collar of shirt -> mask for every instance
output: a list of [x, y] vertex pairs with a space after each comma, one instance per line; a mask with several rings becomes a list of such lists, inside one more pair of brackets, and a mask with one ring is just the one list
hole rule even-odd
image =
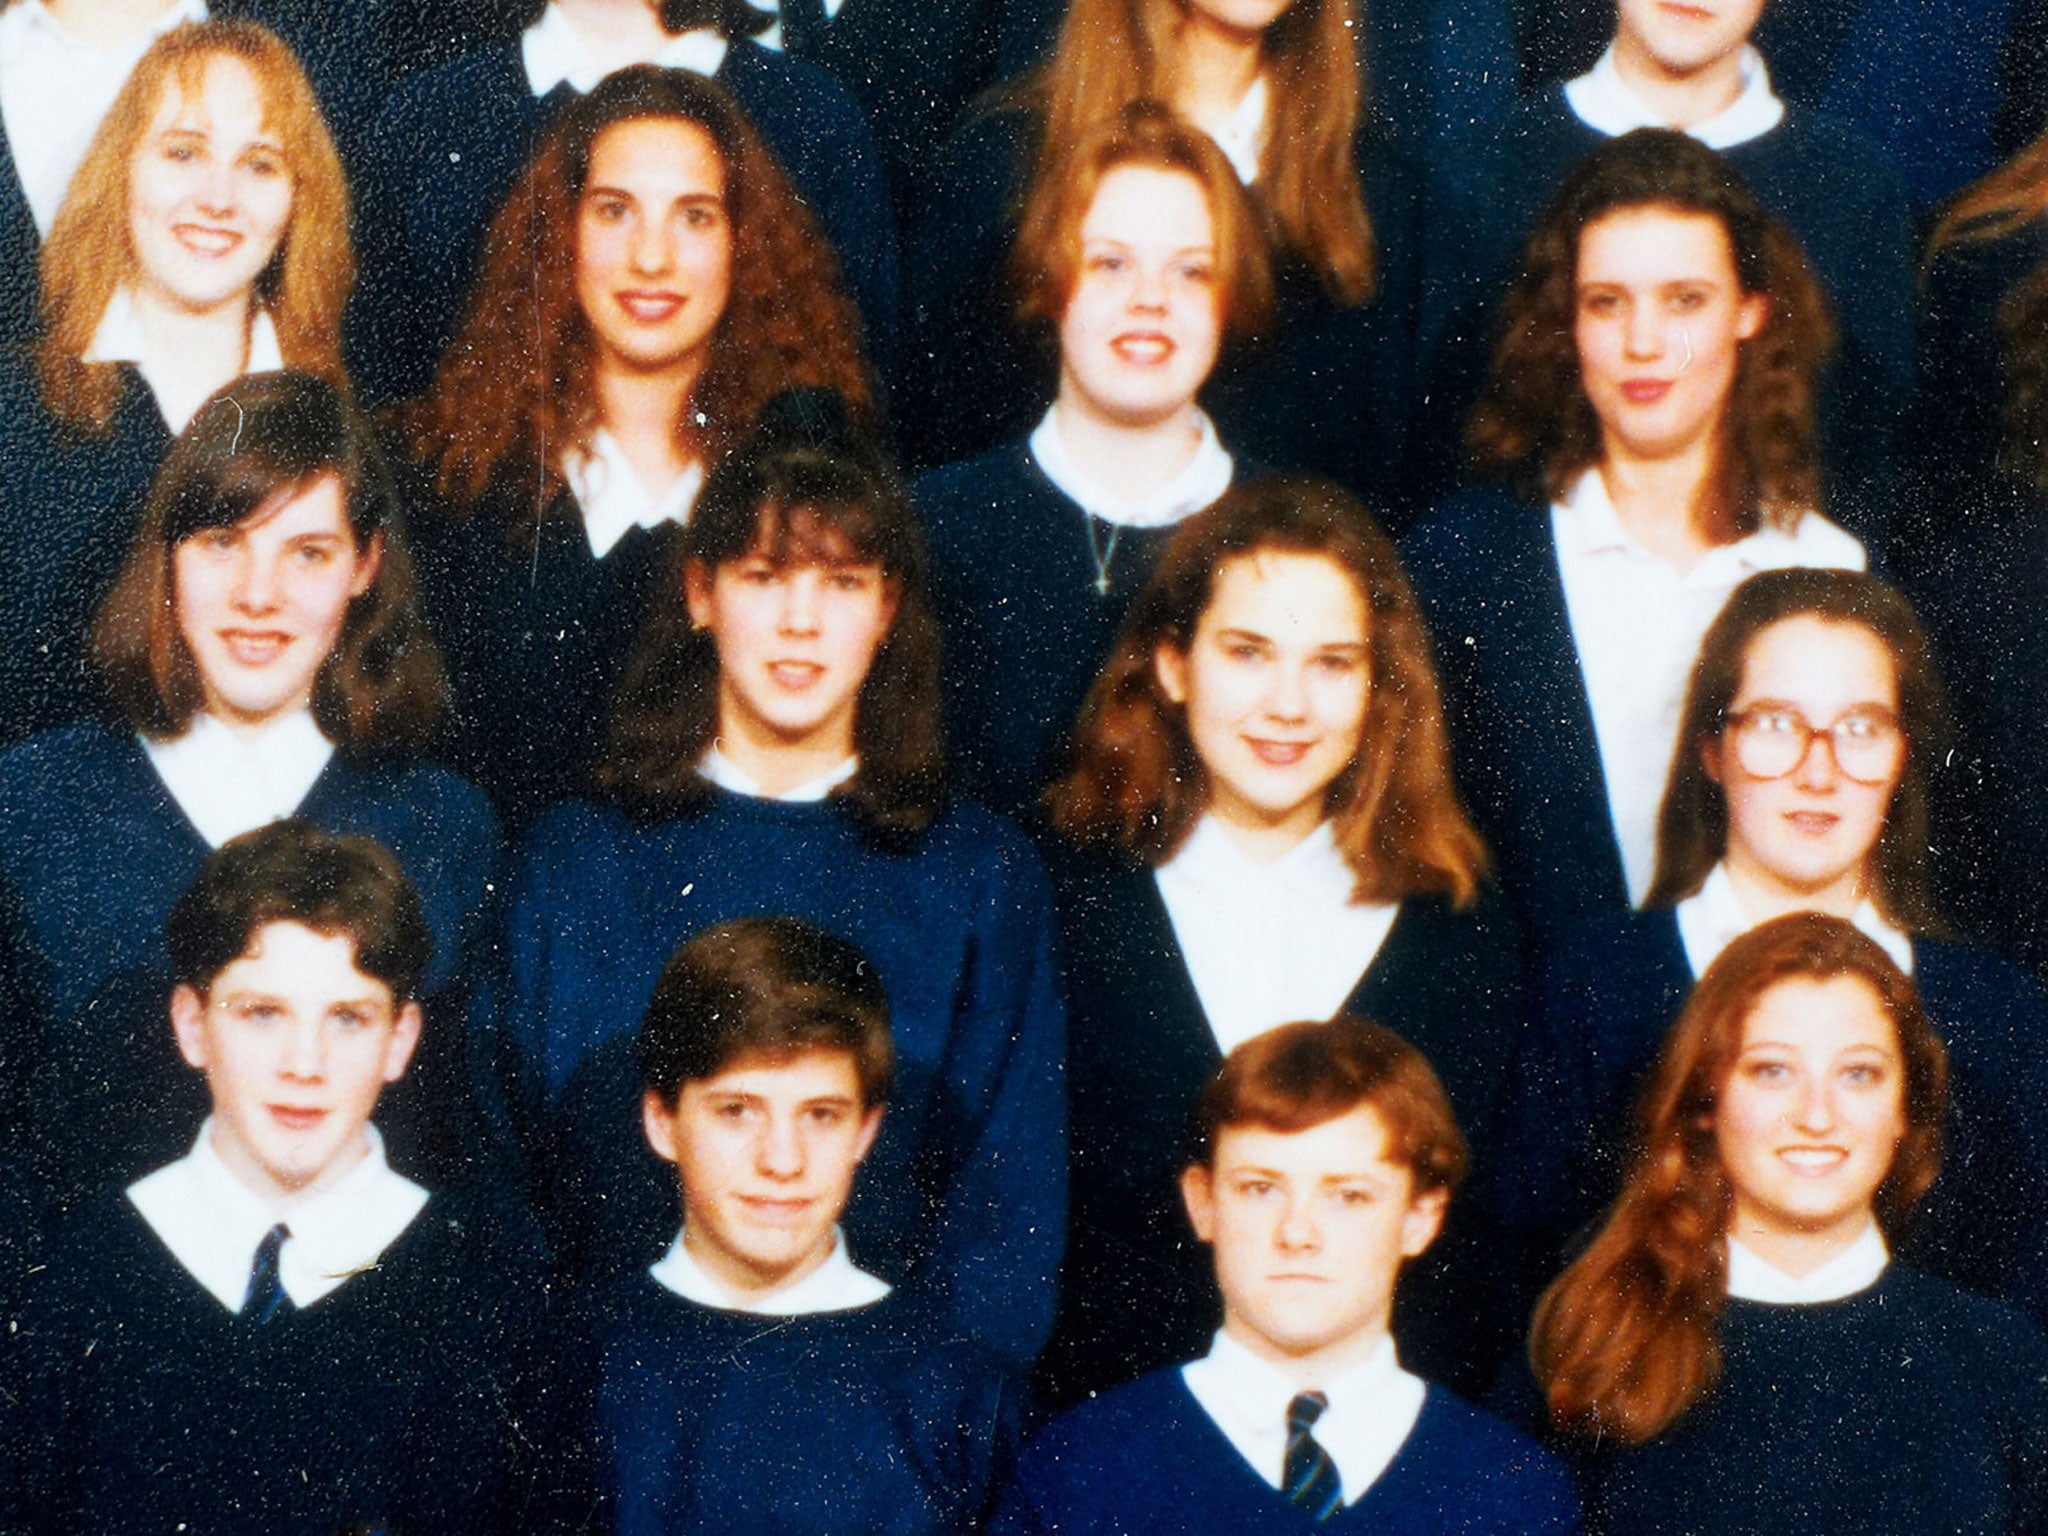
[[877, 1302], [891, 1293], [890, 1285], [852, 1264], [841, 1229], [833, 1227], [833, 1250], [821, 1266], [793, 1284], [750, 1299], [737, 1301], [687, 1252], [680, 1230], [664, 1256], [648, 1271], [659, 1284], [685, 1299], [710, 1308], [768, 1316], [797, 1316], [850, 1310]]
[[[777, 18], [765, 31], [755, 36], [752, 40], [763, 46], [779, 51], [783, 51], [784, 43], [779, 0], [748, 0], [750, 4], [756, 11]], [[846, 0], [823, 0], [824, 13], [828, 22], [836, 19]]]
[[[1797, 566], [1865, 569], [1868, 557], [1857, 539], [1822, 514], [1808, 510], [1790, 530], [1768, 524], [1730, 543], [1711, 548], [1676, 580], [1682, 587], [1729, 588], [1757, 571]], [[1553, 525], [1561, 562], [1590, 557], [1620, 555], [1668, 570], [1671, 565], [1644, 547], [1626, 529], [1608, 491], [1598, 466], [1585, 470], [1564, 501], [1552, 505]]]
[[1263, 153], [1268, 139], [1270, 90], [1264, 74], [1256, 78], [1236, 108], [1210, 135], [1245, 186], [1255, 185], [1259, 178]]
[[[580, 95], [589, 93], [606, 75], [591, 59], [582, 37], [554, 3], [548, 3], [540, 18], [521, 34], [522, 61], [532, 94], [538, 99], [565, 82]], [[639, 62], [684, 69], [707, 77], [716, 74], [728, 49], [727, 41], [712, 27], [691, 29], [669, 39], [652, 57]]]
[[1173, 885], [1208, 896], [1257, 891], [1244, 899], [1254, 903], [1285, 896], [1323, 906], [1338, 907], [1349, 905], [1358, 878], [1335, 844], [1333, 822], [1324, 820], [1298, 844], [1275, 860], [1262, 862], [1249, 855], [1212, 814], [1202, 816], [1178, 851], [1156, 870], [1161, 886]]
[[1874, 1222], [1847, 1248], [1805, 1276], [1792, 1276], [1774, 1266], [1732, 1236], [1728, 1238], [1727, 1294], [1732, 1298], [1779, 1305], [1808, 1305], [1838, 1300], [1862, 1292], [1877, 1282], [1889, 1263], [1888, 1248]]
[[213, 1120], [207, 1119], [190, 1153], [128, 1187], [127, 1197], [180, 1263], [231, 1312], [239, 1312], [245, 1299], [256, 1249], [274, 1224], [285, 1222], [291, 1235], [278, 1256], [281, 1285], [297, 1307], [310, 1306], [374, 1264], [427, 1204], [427, 1191], [390, 1169], [378, 1130], [366, 1124], [367, 1153], [333, 1185], [316, 1189], [277, 1205], [245, 1186], [220, 1158], [212, 1143]]
[[1212, 420], [1196, 407], [1200, 436], [1194, 455], [1178, 474], [1156, 490], [1136, 501], [1123, 501], [1098, 485], [1069, 453], [1058, 426], [1058, 407], [1051, 407], [1029, 438], [1029, 452], [1047, 478], [1086, 514], [1109, 524], [1138, 528], [1168, 527], [1215, 502], [1230, 486], [1235, 461], [1219, 440]]
[[589, 451], [574, 446], [562, 454], [562, 473], [581, 511], [587, 538], [594, 556], [602, 560], [633, 527], [652, 529], [666, 522], [686, 523], [707, 476], [701, 463], [691, 462], [670, 488], [658, 497], [649, 495], [614, 436], [601, 427], [594, 433]]
[[829, 771], [779, 794], [769, 795], [753, 776], [727, 756], [714, 744], [699, 762], [698, 771], [711, 783], [728, 791], [754, 799], [772, 799], [783, 802], [800, 803], [824, 801], [833, 789], [851, 779], [858, 772], [858, 756], [851, 756]]
[[[1740, 63], [1742, 87], [1735, 101], [1720, 113], [1683, 131], [1707, 147], [1720, 151], [1754, 140], [1776, 127], [1784, 118], [1785, 106], [1774, 93], [1764, 61], [1754, 46], [1744, 46]], [[1672, 126], [1656, 116], [1622, 77], [1614, 62], [1614, 50], [1611, 44], [1589, 72], [1566, 83], [1565, 97], [1574, 114], [1590, 127], [1612, 138], [1639, 128]]]
[[[133, 365], [157, 399], [159, 410], [163, 412], [163, 392], [149, 357], [149, 343], [130, 290], [124, 285], [116, 290], [81, 360], [90, 363], [127, 363]], [[274, 323], [267, 310], [257, 309], [251, 322], [244, 375], [281, 371], [285, 365]], [[187, 422], [170, 420], [167, 410], [164, 417], [174, 432], [181, 431]]]
[[[1329, 1404], [1316, 1421], [1312, 1434], [1337, 1467], [1346, 1504], [1358, 1500], [1388, 1467], [1416, 1425], [1427, 1393], [1423, 1381], [1400, 1367], [1391, 1337], [1383, 1337], [1368, 1361], [1324, 1388]], [[1182, 1376], [1191, 1394], [1241, 1455], [1270, 1486], [1280, 1489], [1284, 1472], [1288, 1405], [1302, 1388], [1277, 1368], [1219, 1329], [1208, 1355], [1183, 1367]]]
[[[1723, 862], [1715, 864], [1697, 892], [1676, 904], [1675, 917], [1690, 969], [1697, 978], [1727, 946], [1761, 921], [1747, 910]], [[1883, 948], [1904, 973], [1911, 975], [1915, 964], [1911, 936], [1887, 922], [1870, 899], [1865, 898], [1850, 916], [1852, 924]]]
[[335, 750], [307, 709], [300, 708], [247, 732], [235, 730], [202, 710], [183, 734], [164, 742], [141, 737], [142, 747], [165, 788], [212, 848], [236, 836], [294, 814], [330, 761]]

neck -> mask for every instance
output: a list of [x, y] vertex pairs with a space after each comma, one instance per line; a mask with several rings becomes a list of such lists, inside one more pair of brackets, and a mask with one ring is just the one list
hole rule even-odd
[[647, 0], [553, 0], [556, 7], [581, 40], [595, 66], [607, 73], [638, 63], [650, 62], [670, 38], [661, 26], [656, 7]]
[[1054, 407], [1055, 428], [1062, 446], [1088, 479], [1121, 501], [1135, 501], [1178, 477], [1194, 459], [1202, 442], [1202, 422], [1192, 402], [1154, 421], [1134, 424], [1115, 421], [1086, 406], [1075, 389], [1063, 385]]
[[212, 1149], [235, 1180], [278, 1211], [283, 1211], [337, 1185], [362, 1163], [371, 1150], [367, 1126], [315, 1177], [299, 1185], [285, 1184], [270, 1174], [254, 1156], [228, 1136], [216, 1122], [209, 1139]]
[[203, 402], [217, 390], [241, 376], [247, 367], [253, 299], [245, 294], [204, 310], [192, 310], [168, 302], [140, 286], [129, 290], [146, 344], [152, 382], [159, 391], [159, 402], [173, 430], [180, 430]]
[[1797, 912], [1819, 912], [1850, 920], [1864, 900], [1868, 886], [1866, 869], [1860, 866], [1819, 885], [1798, 885], [1782, 879], [1748, 856], [1742, 847], [1731, 845], [1723, 861], [1727, 875], [1746, 913], [1758, 924]]
[[1310, 804], [1276, 821], [1231, 814], [1228, 810], [1211, 804], [1210, 814], [1236, 847], [1255, 863], [1266, 864], [1276, 862], [1302, 844], [1321, 824], [1324, 819], [1320, 805]]
[[1680, 571], [1689, 570], [1708, 550], [1731, 540], [1730, 520], [1718, 491], [1719, 444], [1711, 437], [1668, 457], [1645, 459], [1610, 441], [1599, 468], [1607, 494], [1624, 528], [1636, 542]]
[[45, 0], [46, 9], [64, 29], [96, 49], [111, 51], [138, 38], [172, 8], [176, 0]]
[[1794, 1230], [1758, 1221], [1738, 1209], [1731, 1220], [1729, 1235], [1776, 1269], [1795, 1278], [1803, 1278], [1848, 1250], [1875, 1221], [1868, 1207], [1825, 1226], [1808, 1230]]
[[1171, 104], [1181, 116], [1212, 134], [1228, 120], [1258, 77], [1264, 63], [1264, 34], [1225, 27], [1202, 15], [1197, 8], [1190, 7], [1180, 25], [1170, 87]]
[[1733, 105], [1742, 93], [1742, 50], [1738, 48], [1698, 68], [1685, 71], [1670, 70], [1624, 34], [1615, 38], [1614, 66], [1624, 82], [1666, 127], [1688, 130], [1719, 115]]
[[1369, 1363], [1388, 1335], [1388, 1318], [1381, 1316], [1356, 1331], [1313, 1350], [1297, 1352], [1283, 1348], [1227, 1312], [1223, 1330], [1232, 1340], [1282, 1372], [1296, 1391], [1325, 1390], [1341, 1379]]
[[686, 1220], [681, 1233], [682, 1247], [703, 1273], [710, 1277], [728, 1297], [739, 1303], [752, 1304], [787, 1290], [821, 1268], [837, 1249], [837, 1238], [835, 1233], [816, 1251], [807, 1255], [792, 1269], [766, 1274], [743, 1264], [695, 1237]]
[[716, 746], [721, 753], [759, 786], [764, 797], [774, 798], [819, 779], [847, 761], [854, 751], [850, 732], [819, 731], [819, 740], [791, 742], [769, 738], [757, 728], [733, 718], [737, 711], [723, 710]]
[[645, 374], [600, 365], [597, 371], [596, 386], [601, 423], [619, 444], [643, 487], [657, 496], [683, 473], [693, 457], [678, 439], [677, 429], [697, 377], [697, 369]]

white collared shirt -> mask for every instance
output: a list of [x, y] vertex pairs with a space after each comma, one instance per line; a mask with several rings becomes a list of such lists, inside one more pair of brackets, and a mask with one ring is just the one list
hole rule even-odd
[[[1766, 65], [1755, 47], [1744, 45], [1740, 61], [1741, 89], [1735, 101], [1717, 115], [1682, 131], [1711, 149], [1722, 151], [1761, 137], [1781, 122], [1786, 108], [1773, 91]], [[1568, 82], [1564, 88], [1567, 103], [1579, 119], [1603, 135], [1616, 136], [1644, 127], [1666, 128], [1675, 126], [1659, 118], [1623, 79], [1615, 63], [1612, 43], [1589, 72]]]
[[296, 1307], [308, 1307], [375, 1263], [412, 1222], [428, 1201], [427, 1191], [390, 1169], [378, 1131], [366, 1123], [367, 1153], [332, 1186], [313, 1189], [283, 1205], [275, 1203], [245, 1186], [220, 1158], [212, 1143], [214, 1122], [208, 1118], [191, 1152], [129, 1186], [127, 1197], [177, 1260], [231, 1312], [239, 1312], [245, 1300], [256, 1250], [271, 1228], [282, 1221], [291, 1233], [279, 1253], [279, 1280]]
[[[1745, 907], [1724, 863], [1716, 863], [1696, 893], [1679, 902], [1674, 910], [1688, 965], [1696, 979], [1728, 945], [1762, 921]], [[1854, 926], [1882, 947], [1900, 969], [1911, 976], [1915, 957], [1910, 936], [1887, 922], [1867, 897], [1849, 917]]]
[[769, 799], [789, 803], [810, 803], [824, 801], [835, 788], [851, 779], [858, 772], [858, 756], [850, 756], [831, 770], [779, 794], [769, 795], [753, 776], [727, 756], [714, 744], [699, 762], [699, 772], [714, 785], [734, 793], [756, 799]]
[[1804, 1276], [1793, 1276], [1779, 1269], [1732, 1236], [1726, 1239], [1728, 1252], [1727, 1295], [1734, 1298], [1779, 1305], [1809, 1305], [1842, 1299], [1868, 1289], [1878, 1281], [1889, 1263], [1888, 1249], [1877, 1226], [1872, 1222], [1850, 1246]]
[[1235, 462], [1218, 437], [1212, 420], [1196, 407], [1200, 435], [1194, 455], [1175, 477], [1135, 501], [1119, 498], [1092, 480], [1070, 453], [1058, 426], [1058, 406], [1050, 408], [1030, 437], [1027, 444], [1034, 461], [1054, 486], [1088, 515], [1119, 527], [1156, 528], [1173, 525], [1213, 503], [1230, 487]]
[[832, 1252], [820, 1267], [788, 1286], [750, 1298], [734, 1298], [689, 1254], [680, 1231], [663, 1257], [649, 1268], [654, 1279], [673, 1293], [705, 1307], [759, 1315], [788, 1317], [849, 1310], [875, 1303], [891, 1293], [888, 1283], [852, 1264], [841, 1229], [834, 1227]]
[[1270, 92], [1265, 75], [1259, 75], [1230, 116], [1209, 134], [1246, 187], [1257, 184], [1268, 136]]
[[[556, 4], [548, 3], [540, 18], [521, 33], [521, 58], [532, 94], [538, 99], [565, 82], [579, 94], [588, 94], [607, 74], [593, 61], [581, 35]], [[728, 44], [713, 27], [690, 29], [669, 39], [653, 56], [639, 62], [684, 69], [703, 76], [714, 75], [723, 62]]]
[[138, 35], [111, 50], [101, 50], [65, 28], [40, 0], [18, 0], [0, 11], [0, 122], [4, 122], [9, 149], [39, 232], [47, 237], [75, 174], [103, 120], [143, 53], [160, 37], [178, 25], [208, 20], [206, 0], [176, 0]]
[[[1359, 1499], [1385, 1471], [1413, 1431], [1427, 1396], [1424, 1381], [1400, 1367], [1392, 1339], [1384, 1335], [1368, 1361], [1323, 1389], [1329, 1402], [1311, 1431], [1337, 1468], [1346, 1504]], [[1301, 1389], [1283, 1372], [1219, 1329], [1208, 1355], [1183, 1367], [1182, 1376], [1191, 1394], [1252, 1468], [1273, 1488], [1282, 1487], [1288, 1430], [1287, 1407]]]
[[172, 798], [211, 847], [217, 847], [234, 837], [295, 814], [335, 752], [308, 709], [300, 708], [250, 730], [237, 730], [201, 710], [183, 734], [164, 742], [141, 737], [143, 749]]
[[601, 426], [593, 435], [589, 451], [573, 446], [562, 454], [561, 470], [582, 515], [587, 538], [595, 558], [602, 559], [635, 527], [651, 529], [668, 522], [685, 525], [707, 476], [701, 463], [692, 462], [666, 491], [657, 496], [647, 491], [616, 438]]
[[[781, 10], [778, 0], [748, 0], [754, 9], [777, 18], [767, 30], [755, 36], [753, 40], [761, 45], [780, 51], [784, 46]], [[823, 0], [824, 13], [828, 22], [836, 19], [846, 0]]]
[[1551, 507], [1554, 543], [1579, 664], [1592, 713], [1616, 841], [1621, 855], [1631, 905], [1640, 905], [1654, 874], [1657, 817], [1674, 754], [1683, 697], [1701, 640], [1736, 585], [1758, 571], [1787, 567], [1865, 568], [1866, 556], [1854, 537], [1818, 513], [1806, 512], [1790, 533], [1770, 525], [1730, 544], [1710, 549], [1684, 572], [1637, 543], [1624, 528], [1597, 467], [1585, 472], [1566, 500]]
[[1286, 1022], [1327, 1019], [1336, 1013], [1378, 953], [1399, 912], [1398, 903], [1353, 903], [1357, 875], [1338, 850], [1328, 820], [1279, 859], [1262, 863], [1249, 856], [1214, 817], [1205, 815], [1174, 857], [1153, 872], [1182, 957], [1218, 1045], [1225, 1055], [1245, 1040]]
[[[81, 360], [88, 363], [130, 363], [152, 391], [160, 412], [173, 433], [182, 432], [202, 400], [193, 403], [192, 409], [175, 411], [166, 406], [163, 382], [149, 355], [149, 342], [130, 290], [124, 286], [116, 290]], [[278, 371], [285, 367], [274, 323], [268, 311], [258, 308], [251, 319], [244, 375]]]

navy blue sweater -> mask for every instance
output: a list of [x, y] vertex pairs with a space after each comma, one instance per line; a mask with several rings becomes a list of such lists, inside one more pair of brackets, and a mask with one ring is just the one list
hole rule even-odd
[[307, 1308], [253, 1329], [187, 1273], [122, 1193], [110, 1192], [74, 1217], [55, 1241], [24, 1322], [32, 1368], [27, 1404], [36, 1432], [23, 1454], [26, 1502], [7, 1529], [40, 1532], [184, 1531], [196, 1536], [331, 1536], [358, 1521], [391, 1531], [530, 1532], [560, 1528], [539, 1486], [562, 1444], [536, 1391], [538, 1348], [545, 1335], [544, 1261], [529, 1217], [493, 1201], [464, 1194], [436, 1194], [376, 1264]]
[[[456, 325], [477, 266], [486, 229], [517, 183], [546, 125], [574, 93], [564, 85], [539, 100], [532, 95], [516, 39], [498, 43], [404, 81], [383, 112], [358, 216], [359, 276], [350, 329], [350, 363], [360, 386], [384, 401], [421, 392]], [[870, 356], [885, 370], [894, 352], [897, 295], [896, 244], [892, 205], [880, 157], [862, 112], [833, 77], [816, 66], [737, 39], [714, 77], [750, 117], [835, 249], [847, 290], [861, 308]]]
[[[1077, 857], [1055, 864], [1069, 997], [1070, 1231], [1058, 1320], [1039, 1375], [1048, 1396], [1063, 1404], [1200, 1352], [1222, 1313], [1210, 1255], [1186, 1222], [1177, 1179], [1191, 1157], [1185, 1129], [1199, 1094], [1223, 1062], [1151, 870], [1117, 868]], [[1406, 900], [1385, 941], [1342, 1008], [1392, 1028], [1421, 1049], [1441, 1076], [1482, 1175], [1498, 1149], [1497, 1124], [1523, 1011], [1519, 951], [1512, 923], [1496, 897], [1463, 914], [1437, 896]], [[1501, 1288], [1482, 1199], [1461, 1195], [1436, 1249], [1403, 1277], [1397, 1326], [1405, 1353], [1422, 1373], [1480, 1387], [1491, 1380], [1522, 1321], [1485, 1305]]]
[[1362, 1496], [1320, 1524], [1289, 1502], [1254, 1471], [1190, 1394], [1178, 1369], [1153, 1373], [1063, 1415], [1030, 1443], [990, 1528], [991, 1536], [1256, 1536], [1266, 1533], [1371, 1532], [1402, 1536], [1575, 1536], [1580, 1527], [1569, 1481], [1552, 1457], [1506, 1425], [1432, 1386], [1416, 1425], [1390, 1465]]
[[[1574, 1439], [1552, 1442], [1571, 1460], [1585, 1496], [1589, 1528], [1601, 1536], [1778, 1536], [1798, 1530], [1840, 1536], [2016, 1536], [2048, 1529], [2048, 1341], [2016, 1311], [1942, 1281], [1893, 1264], [1874, 1287], [1839, 1301], [1797, 1307], [1729, 1300], [1719, 1329], [1723, 1371], [1718, 1385], [1663, 1434], [1639, 1449], [1602, 1452]], [[1519, 1414], [1537, 1405], [1533, 1385], [1524, 1380], [1503, 1396]]]
[[[2048, 1243], [2048, 1008], [2033, 978], [1987, 949], [1923, 938], [1914, 941], [1915, 979], [1927, 1015], [1950, 1052], [1952, 1105], [1942, 1170], [1901, 1249], [1917, 1263], [1947, 1278], [2048, 1313]], [[1545, 957], [1514, 1091], [1515, 1172], [1530, 1216], [1560, 1238], [1597, 1216], [1619, 1192], [1633, 1102], [1694, 982], [1673, 910], [1663, 909], [1590, 922], [1571, 932]]]
[[644, 1145], [632, 1039], [664, 962], [683, 939], [716, 922], [752, 915], [795, 915], [853, 941], [876, 967], [889, 995], [899, 1074], [881, 1133], [862, 1169], [845, 1222], [853, 1257], [862, 1267], [935, 1298], [953, 1325], [1017, 1365], [1030, 1361], [1044, 1341], [1064, 1226], [1064, 1017], [1054, 959], [1051, 896], [1038, 861], [1013, 826], [965, 804], [946, 810], [910, 852], [880, 852], [837, 805], [782, 803], [717, 792], [703, 809], [652, 824], [581, 803], [556, 809], [536, 824], [525, 855], [508, 931], [512, 1027], [526, 1043], [560, 1130], [549, 1202], [565, 1263], [587, 1273], [653, 1261], [675, 1232], [675, 1173]]
[[[177, 1055], [169, 1023], [164, 918], [201, 867], [210, 849], [167, 792], [133, 734], [82, 723], [38, 737], [0, 757], [0, 981], [9, 1002], [4, 1074], [27, 1117], [10, 1121], [6, 1139], [62, 1204], [109, 1183], [125, 1183], [187, 1149], [208, 1106], [204, 1083]], [[465, 1032], [466, 994], [488, 939], [501, 851], [495, 824], [480, 794], [444, 770], [335, 754], [298, 810], [326, 831], [368, 834], [389, 847], [419, 890], [436, 944], [426, 986], [429, 1024], [409, 1075], [388, 1091], [379, 1115], [396, 1165], [429, 1183], [489, 1159], [504, 1139], [487, 1042]]]
[[979, 1528], [1014, 1461], [1019, 1420], [1018, 1389], [974, 1346], [931, 1325], [896, 1295], [850, 1311], [781, 1318], [714, 1309], [680, 1298], [641, 1270], [599, 1291], [585, 1307], [595, 1370], [596, 1459], [609, 1528], [624, 1536], [717, 1530], [730, 1536], [968, 1536]]

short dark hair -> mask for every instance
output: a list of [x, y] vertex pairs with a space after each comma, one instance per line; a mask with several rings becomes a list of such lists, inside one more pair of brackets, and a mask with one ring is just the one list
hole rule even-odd
[[177, 545], [205, 530], [234, 527], [331, 474], [341, 486], [345, 515], [358, 553], [378, 541], [382, 555], [371, 587], [351, 601], [340, 637], [314, 683], [312, 711], [322, 730], [338, 744], [364, 750], [404, 749], [423, 745], [445, 699], [439, 654], [420, 614], [397, 504], [372, 428], [338, 388], [316, 375], [286, 371], [252, 375], [228, 385], [206, 402], [172, 446], [143, 510], [124, 568], [98, 616], [92, 639], [94, 657], [118, 706], [136, 730], [158, 739], [181, 735], [203, 703], [201, 679], [178, 623], [173, 561]]
[[667, 961], [641, 1023], [639, 1053], [644, 1087], [673, 1106], [687, 1082], [712, 1078], [747, 1056], [784, 1060], [812, 1051], [844, 1052], [853, 1059], [865, 1108], [886, 1103], [893, 1086], [895, 1063], [887, 996], [874, 967], [854, 944], [793, 917], [757, 917], [726, 922], [704, 930], [678, 947]]
[[210, 854], [196, 879], [174, 905], [165, 923], [173, 983], [205, 994], [224, 969], [246, 954], [258, 929], [283, 921], [354, 941], [356, 968], [387, 986], [398, 1004], [418, 1000], [434, 943], [417, 892], [391, 853], [369, 836], [331, 834], [301, 820], [282, 820], [233, 839]]
[[1292, 1023], [1257, 1035], [1231, 1052], [1198, 1101], [1189, 1138], [1195, 1163], [1212, 1165], [1222, 1132], [1244, 1124], [1286, 1134], [1309, 1130], [1365, 1106], [1374, 1110], [1387, 1127], [1389, 1159], [1410, 1169], [1417, 1192], [1454, 1192], [1468, 1171], [1468, 1150], [1440, 1081], [1421, 1052], [1388, 1028], [1353, 1016], [1341, 1015], [1329, 1021]]

